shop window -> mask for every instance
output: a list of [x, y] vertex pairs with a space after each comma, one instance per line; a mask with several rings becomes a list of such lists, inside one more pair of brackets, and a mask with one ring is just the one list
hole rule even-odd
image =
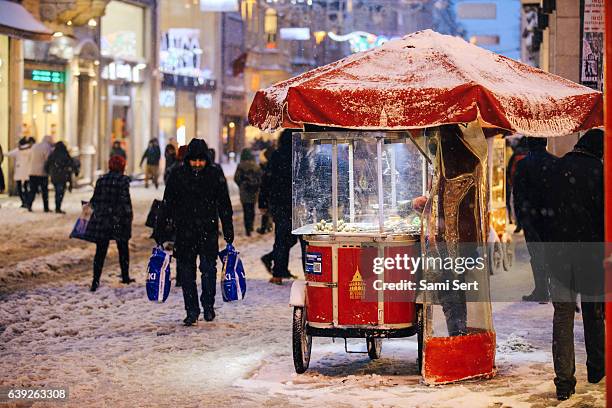
[[265, 13], [264, 24], [264, 30], [266, 41], [266, 48], [277, 48], [277, 43], [276, 45], [277, 37], [277, 14], [274, 9], [268, 8]]

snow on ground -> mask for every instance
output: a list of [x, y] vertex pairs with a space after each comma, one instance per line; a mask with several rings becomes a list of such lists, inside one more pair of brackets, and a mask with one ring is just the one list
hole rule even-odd
[[[341, 407], [604, 407], [604, 384], [587, 384], [582, 329], [579, 315], [576, 322], [578, 395], [560, 404], [554, 397], [553, 373], [550, 349], [552, 306], [529, 303], [494, 303], [493, 308], [498, 341], [497, 358], [498, 375], [490, 380], [431, 387], [421, 384], [416, 365], [416, 338], [384, 340], [381, 360], [371, 361], [363, 354], [345, 354], [343, 341], [314, 338], [310, 368], [304, 375], [294, 374], [291, 353], [291, 310], [288, 306], [290, 285], [274, 286], [267, 283], [268, 275], [258, 258], [271, 249], [272, 235], [244, 237], [239, 212], [235, 221], [236, 243], [248, 273], [248, 291], [245, 301], [227, 304], [218, 299], [216, 321], [189, 328], [181, 326], [184, 313], [181, 291], [174, 287], [166, 304], [148, 303], [143, 285], [147, 258], [151, 248], [147, 230], [142, 226], [151, 200], [162, 193], [137, 187], [131, 189], [136, 212], [131, 250], [131, 270], [138, 283], [128, 286], [119, 284], [116, 252], [110, 250], [99, 291], [89, 293], [93, 245], [66, 238], [79, 211], [79, 200], [89, 198], [90, 190], [67, 195], [67, 215], [43, 214], [37, 206], [32, 214], [19, 209], [12, 199], [0, 202], [0, 251], [7, 260], [0, 269], [0, 315], [0, 386], [69, 386], [70, 398], [65, 407], [249, 407], [260, 406], [307, 407], [318, 406]], [[524, 278], [531, 275], [521, 250], [514, 270], [493, 277], [494, 284], [514, 285], [527, 294], [531, 288]], [[294, 248], [290, 270], [301, 275], [298, 246]], [[364, 350], [365, 340], [350, 340], [350, 350]]]

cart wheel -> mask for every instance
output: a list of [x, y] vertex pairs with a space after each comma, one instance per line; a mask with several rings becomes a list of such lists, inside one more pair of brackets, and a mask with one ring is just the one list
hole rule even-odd
[[507, 240], [504, 244], [504, 250], [503, 265], [505, 270], [507, 271], [511, 269], [513, 264], [514, 256], [515, 251], [514, 244], [511, 240]]
[[419, 373], [423, 372], [422, 371], [423, 361], [423, 351], [424, 329], [424, 324], [423, 305], [417, 303], [417, 338], [418, 352], [418, 356], [417, 360]]
[[504, 260], [505, 256], [503, 247], [501, 242], [496, 242], [492, 245], [489, 245], [490, 250], [489, 254], [490, 258], [490, 275], [501, 273], [504, 267]]
[[294, 307], [293, 314], [292, 342], [293, 344], [293, 355], [294, 365], [296, 373], [301, 374], [307, 370], [309, 365], [311, 353], [312, 336], [306, 334], [306, 311], [304, 307]]
[[381, 354], [382, 343], [382, 339], [378, 338], [368, 337], [366, 340], [368, 356], [369, 356], [371, 360], [375, 360], [380, 358]]

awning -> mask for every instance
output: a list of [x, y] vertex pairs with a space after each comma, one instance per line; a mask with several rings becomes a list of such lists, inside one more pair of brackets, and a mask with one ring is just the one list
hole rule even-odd
[[20, 4], [6, 0], [0, 0], [0, 34], [4, 34], [13, 37], [32, 40], [45, 41], [51, 40], [52, 36], [52, 31], [47, 28], [44, 24], [39, 21]]

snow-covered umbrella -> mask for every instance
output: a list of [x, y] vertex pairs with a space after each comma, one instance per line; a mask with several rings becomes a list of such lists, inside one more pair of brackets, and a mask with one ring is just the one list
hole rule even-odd
[[300, 127], [304, 124], [360, 129], [393, 130], [423, 128], [447, 124], [479, 121], [483, 127], [493, 127], [530, 136], [559, 136], [603, 125], [603, 102], [602, 93], [557, 76], [478, 47], [459, 38], [427, 30], [414, 33], [367, 51], [354, 54], [335, 62], [315, 69], [257, 92], [249, 112], [249, 122], [263, 130], [271, 131], [279, 127]]

